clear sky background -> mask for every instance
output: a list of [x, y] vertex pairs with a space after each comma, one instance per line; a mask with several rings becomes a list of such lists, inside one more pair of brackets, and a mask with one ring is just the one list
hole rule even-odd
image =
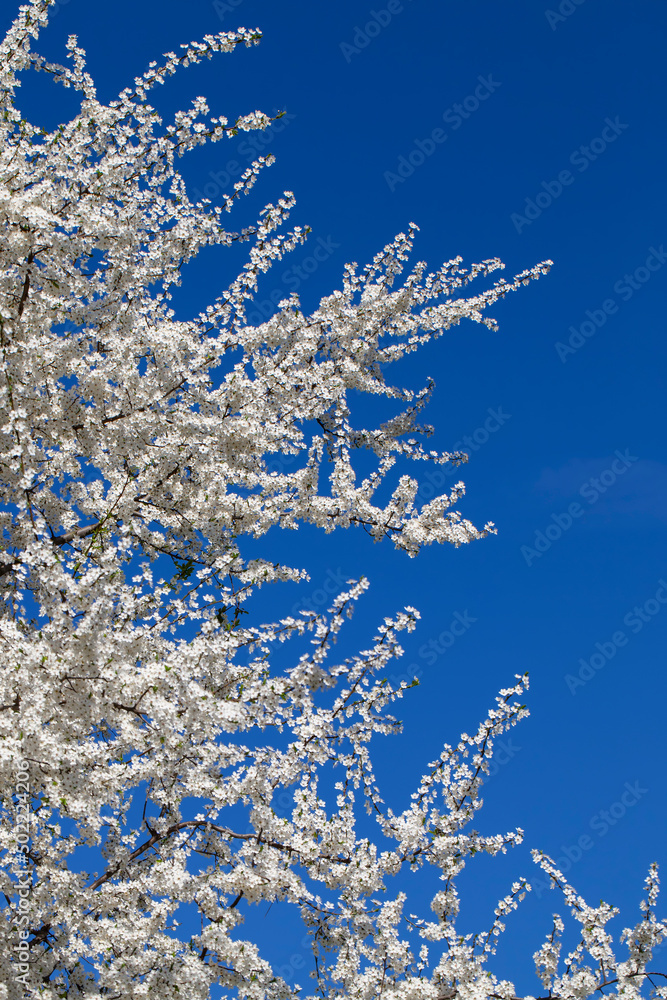
[[[307, 310], [337, 286], [346, 261], [365, 262], [412, 221], [420, 225], [415, 258], [435, 267], [460, 253], [467, 264], [499, 255], [509, 277], [545, 258], [555, 261], [550, 275], [497, 304], [498, 334], [468, 322], [392, 371], [392, 379], [418, 388], [429, 374], [438, 384], [425, 419], [437, 428], [428, 447], [468, 449], [471, 462], [446, 480], [467, 482], [461, 512], [478, 525], [493, 519], [499, 535], [459, 549], [431, 547], [414, 561], [362, 533], [270, 535], [254, 549], [310, 570], [311, 584], [284, 585], [263, 596], [256, 613], [271, 617], [307, 605], [322, 607], [324, 584], [367, 574], [372, 585], [342, 643], [349, 650], [366, 644], [380, 618], [409, 603], [421, 610], [421, 628], [408, 639], [402, 669], [421, 680], [400, 705], [405, 735], [375, 747], [386, 801], [399, 809], [442, 744], [475, 729], [500, 688], [528, 669], [530, 718], [514, 731], [488, 788], [478, 826], [485, 833], [524, 827], [526, 845], [502, 860], [480, 859], [463, 879], [465, 928], [487, 928], [495, 904], [517, 874], [538, 875], [527, 854], [530, 846], [573, 861], [569, 876], [592, 904], [603, 898], [622, 907], [623, 926], [638, 919], [642, 883], [651, 860], [667, 865], [665, 743], [667, 600], [667, 458], [665, 444], [665, 309], [667, 226], [664, 176], [667, 6], [660, 0], [566, 0], [549, 8], [540, 0], [441, 2], [217, 0], [114, 0], [113, 4], [72, 0], [60, 6], [38, 48], [61, 60], [67, 34], [78, 33], [103, 100], [109, 100], [164, 52], [211, 32], [258, 26], [265, 33], [261, 45], [182, 72], [154, 96], [165, 115], [205, 94], [215, 115], [285, 110], [284, 127], [265, 138], [278, 160], [228, 222], [234, 229], [253, 222], [258, 207], [289, 189], [298, 197], [291, 223], [313, 226], [310, 242], [268, 273], [258, 297], [257, 319], [275, 291], [298, 291]], [[526, 992], [540, 989], [527, 959], [540, 944], [562, 899], [538, 889], [509, 920], [498, 968]], [[232, 186], [233, 162], [245, 168], [253, 155], [246, 136], [195, 152], [181, 165], [188, 185], [216, 201]], [[184, 318], [198, 311], [233, 279], [242, 258], [236, 251], [207, 254], [189, 267], [174, 306]], [[75, 110], [73, 97], [41, 77], [25, 83], [24, 106], [32, 118], [50, 127]], [[274, 912], [256, 922], [285, 978], [302, 978], [306, 954]], [[1, 19], [8, 27], [15, 4], [4, 0]]]

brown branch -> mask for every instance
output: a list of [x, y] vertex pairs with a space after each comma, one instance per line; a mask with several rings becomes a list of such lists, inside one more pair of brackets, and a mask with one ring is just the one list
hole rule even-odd
[[[176, 823], [169, 827], [162, 835], [148, 827], [152, 835], [131, 853], [126, 861], [119, 863], [97, 878], [88, 888], [92, 891], [110, 879], [130, 863], [157, 843], [185, 829], [205, 827], [230, 839], [236, 839], [246, 841], [253, 841], [286, 852], [290, 855], [298, 853], [294, 847], [276, 841], [263, 839], [260, 833], [240, 834], [204, 820], [189, 820]], [[351, 859], [323, 855], [316, 860], [328, 861], [339, 864], [349, 864]]]
[[32, 929], [29, 931], [35, 935], [28, 943], [31, 948], [35, 944], [41, 943], [46, 941], [51, 928], [52, 924], [48, 922], [38, 929]]
[[16, 565], [20, 564], [22, 562], [17, 557], [11, 561], [7, 563], [0, 564], [0, 577], [1, 577], [13, 571]]
[[[54, 536], [51, 540], [54, 545], [61, 546], [68, 544], [77, 539], [82, 539], [97, 531], [103, 522], [99, 520], [97, 523], [83, 528], [75, 529], [60, 536]], [[22, 564], [22, 560], [16, 557], [8, 562], [0, 563], [0, 578], [9, 573], [14, 571], [15, 567]]]
[[126, 706], [121, 704], [117, 702], [112, 702], [113, 707], [118, 710], [123, 710], [135, 715], [139, 718], [144, 722], [146, 721], [145, 717], [145, 713], [140, 712], [135, 706]]
[[[667, 978], [667, 974], [658, 972], [638, 971], [633, 973], [629, 973], [626, 978], [634, 978], [640, 976], [646, 978], [653, 976], [659, 976], [663, 978]], [[459, 990], [455, 988], [446, 993], [441, 993], [436, 1000], [454, 1000], [459, 994]], [[606, 987], [616, 985], [620, 980], [614, 979], [603, 982], [596, 988], [595, 992], [601, 991]], [[558, 995], [550, 993], [548, 996], [535, 998], [535, 1000], [564, 1000]], [[494, 993], [487, 993], [487, 1000], [508, 1000], [508, 998]], [[515, 995], [509, 1000], [525, 1000], [522, 997]]]
[[[100, 422], [103, 426], [121, 419], [141, 413], [147, 412], [151, 410], [151, 405], [141, 407], [125, 412], [121, 412], [111, 416], [103, 417]], [[203, 368], [215, 359], [211, 357], [205, 360], [202, 364], [187, 375], [182, 378], [180, 382], [165, 391], [159, 399], [165, 399], [182, 387], [186, 383], [188, 378], [197, 373]], [[71, 428], [75, 431], [82, 430], [85, 424], [73, 424]]]
[[54, 536], [51, 540], [54, 545], [61, 546], [69, 543], [76, 539], [82, 539], [94, 533], [102, 525], [103, 521], [99, 521], [94, 524], [81, 528], [75, 529], [60, 536]]
[[[26, 275], [18, 308], [18, 317], [21, 318], [28, 298], [30, 287], [30, 272], [28, 269]], [[28, 266], [33, 262], [34, 258], [33, 252], [30, 251], [27, 262]]]

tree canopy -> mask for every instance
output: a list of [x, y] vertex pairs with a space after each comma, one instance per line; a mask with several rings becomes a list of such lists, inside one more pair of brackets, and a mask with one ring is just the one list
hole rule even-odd
[[[286, 230], [293, 194], [267, 205], [254, 226], [232, 232], [224, 220], [271, 159], [258, 156], [218, 206], [190, 199], [177, 159], [202, 143], [268, 126], [272, 118], [256, 110], [234, 121], [211, 117], [203, 97], [165, 126], [150, 102], [151, 89], [184, 66], [259, 41], [259, 30], [226, 31], [167, 54], [109, 104], [100, 103], [76, 37], [69, 38], [67, 66], [53, 64], [31, 50], [53, 0], [30, 0], [0, 47], [0, 194], [1, 498], [0, 840], [4, 921], [0, 928], [1, 997], [208, 998], [215, 984], [242, 998], [310, 996], [439, 1000], [515, 997], [514, 986], [493, 975], [492, 960], [504, 920], [530, 887], [524, 876], [513, 883], [483, 933], [464, 936], [458, 931], [457, 877], [472, 854], [502, 852], [521, 840], [521, 829], [484, 837], [472, 827], [496, 739], [526, 715], [527, 675], [515, 677], [475, 732], [442, 749], [400, 814], [385, 806], [368, 750], [373, 735], [399, 731], [391, 708], [411, 684], [386, 678], [403, 632], [413, 630], [419, 613], [410, 606], [379, 623], [371, 647], [339, 661], [333, 643], [368, 581], [351, 579], [325, 613], [307, 612], [259, 625], [246, 612], [253, 593], [264, 584], [304, 578], [304, 570], [243, 555], [243, 537], [310, 524], [327, 531], [358, 527], [414, 556], [430, 542], [468, 543], [494, 531], [492, 523], [477, 528], [457, 510], [464, 484], [420, 506], [417, 478], [401, 473], [387, 501], [378, 500], [395, 465], [465, 463], [467, 454], [427, 451], [419, 419], [434, 385], [412, 392], [387, 382], [389, 365], [467, 319], [493, 326], [487, 311], [499, 298], [547, 272], [549, 261], [471, 295], [466, 286], [503, 268], [496, 258], [465, 268], [457, 257], [431, 273], [422, 262], [405, 271], [417, 227], [399, 235], [366, 266], [346, 265], [341, 286], [308, 315], [292, 293], [266, 322], [252, 326], [245, 315], [260, 274], [308, 237], [306, 228]], [[560, 965], [560, 917], [534, 960], [546, 995], [575, 1000], [614, 984], [623, 996], [636, 996], [645, 982], [656, 997], [667, 995], [646, 970], [667, 926], [656, 919], [657, 872], [650, 870], [642, 920], [621, 935], [629, 954], [618, 959], [605, 926], [615, 910], [586, 905], [547, 856], [535, 857], [582, 928], [582, 941]], [[247, 908], [261, 901], [299, 910], [314, 958], [300, 989], [283, 981], [242, 927]], [[196, 317], [179, 319], [169, 302], [183, 268], [203, 247], [248, 244], [247, 262], [230, 286]], [[51, 132], [28, 122], [14, 101], [20, 73], [42, 71], [81, 96], [80, 112]], [[432, 913], [414, 917], [399, 876], [427, 865], [433, 872]], [[357, 427], [352, 407], [358, 393], [395, 400], [396, 415], [377, 426]], [[196, 907], [201, 932], [181, 937], [177, 917], [180, 906]], [[373, 455], [375, 470], [360, 479], [354, 454]], [[301, 635], [311, 640], [306, 652], [289, 653]], [[293, 458], [276, 472], [270, 462], [281, 455]], [[288, 792], [288, 816], [274, 806]]]

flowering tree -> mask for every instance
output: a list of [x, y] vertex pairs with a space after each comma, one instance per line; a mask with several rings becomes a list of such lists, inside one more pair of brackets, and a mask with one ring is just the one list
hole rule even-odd
[[[30, 50], [53, 0], [30, 0], [0, 47], [0, 171], [1, 517], [0, 828], [2, 919], [0, 923], [1, 997], [208, 998], [215, 983], [228, 994], [257, 999], [297, 996], [243, 932], [244, 913], [257, 901], [278, 902], [299, 911], [312, 944], [311, 996], [414, 1000], [515, 996], [513, 987], [488, 969], [505, 916], [530, 887], [521, 877], [500, 902], [488, 931], [463, 938], [457, 930], [457, 875], [474, 852], [498, 853], [521, 840], [520, 830], [485, 838], [471, 828], [496, 738], [524, 716], [525, 676], [503, 691], [476, 733], [442, 749], [401, 814], [384, 806], [368, 753], [371, 736], [398, 730], [389, 708], [409, 685], [388, 683], [384, 673], [419, 614], [410, 607], [381, 623], [371, 647], [341, 663], [331, 653], [338, 631], [367, 584], [353, 580], [325, 614], [304, 613], [259, 626], [246, 623], [244, 605], [262, 583], [303, 578], [303, 571], [242, 556], [240, 537], [311, 522], [327, 531], [361, 525], [376, 541], [388, 536], [411, 556], [431, 541], [461, 544], [486, 535], [454, 510], [464, 484], [416, 509], [417, 480], [403, 474], [385, 507], [373, 499], [397, 460], [461, 464], [467, 456], [423, 450], [417, 421], [433, 386], [411, 395], [384, 380], [388, 365], [466, 318], [493, 326], [485, 310], [499, 298], [547, 271], [549, 261], [466, 299], [462, 286], [503, 266], [494, 259], [464, 270], [458, 257], [431, 274], [420, 263], [398, 284], [415, 233], [401, 234], [363, 270], [347, 265], [342, 286], [305, 317], [294, 294], [260, 327], [249, 326], [244, 315], [260, 274], [306, 237], [306, 229], [279, 233], [293, 203], [291, 193], [265, 208], [256, 226], [236, 233], [223, 228], [222, 214], [251, 189], [269, 158], [258, 158], [219, 207], [191, 201], [174, 162], [190, 148], [270, 123], [259, 111], [236, 120], [210, 119], [202, 98], [164, 129], [147, 93], [181, 66], [258, 41], [260, 32], [243, 30], [205, 37], [164, 58], [107, 106], [100, 104], [75, 37], [68, 40], [70, 66], [53, 65]], [[658, 877], [651, 869], [643, 919], [623, 934], [629, 955], [617, 959], [605, 926], [614, 910], [586, 906], [547, 857], [535, 856], [582, 926], [582, 943], [559, 965], [560, 917], [535, 960], [547, 996], [579, 999], [611, 985], [628, 997], [645, 985], [664, 997], [647, 965], [667, 926], [654, 917]], [[248, 242], [248, 262], [224, 294], [192, 320], [177, 319], [169, 303], [183, 265], [204, 246]], [[40, 70], [81, 94], [80, 112], [50, 133], [27, 122], [14, 103], [18, 73]], [[391, 882], [402, 871], [431, 865], [440, 877], [429, 920], [404, 914], [405, 897]], [[379, 427], [353, 428], [349, 407], [351, 390], [396, 399], [398, 414]], [[197, 908], [201, 932], [182, 940], [176, 917], [182, 904]], [[359, 482], [351, 457], [360, 448], [377, 455], [377, 470]], [[360, 803], [377, 823], [377, 843], [361, 835]], [[280, 643], [310, 635], [310, 651], [291, 655]], [[270, 456], [292, 456], [292, 471], [268, 472]], [[275, 799], [288, 793], [292, 804], [288, 817], [276, 814]], [[333, 804], [322, 790], [332, 769], [337, 780]]]

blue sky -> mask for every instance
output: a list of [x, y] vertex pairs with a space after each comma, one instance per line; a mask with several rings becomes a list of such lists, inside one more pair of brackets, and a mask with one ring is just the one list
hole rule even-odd
[[[264, 539], [263, 554], [307, 567], [313, 581], [262, 597], [272, 616], [320, 599], [325, 584], [365, 574], [373, 584], [343, 642], [363, 646], [380, 617], [410, 603], [421, 610], [421, 628], [406, 641], [405, 672], [421, 679], [400, 706], [405, 736], [377, 745], [378, 769], [388, 802], [398, 808], [442, 745], [477, 726], [500, 687], [528, 669], [531, 718], [515, 730], [490, 785], [478, 826], [485, 832], [523, 826], [526, 846], [501, 860], [482, 859], [466, 873], [464, 915], [471, 929], [488, 926], [494, 904], [517, 874], [533, 875], [528, 846], [573, 859], [571, 880], [588, 899], [616, 902], [633, 924], [648, 863], [667, 863], [667, 809], [664, 740], [667, 615], [667, 457], [665, 447], [665, 303], [667, 229], [664, 178], [667, 8], [654, 0], [566, 0], [549, 8], [541, 1], [429, 3], [424, 0], [276, 4], [267, 0], [131, 0], [102, 4], [71, 0], [60, 6], [39, 49], [61, 59], [66, 35], [77, 32], [103, 99], [110, 99], [163, 52], [215, 31], [260, 26], [262, 44], [181, 73], [158, 93], [157, 107], [171, 111], [203, 93], [215, 114], [285, 110], [284, 127], [266, 137], [278, 160], [233, 220], [236, 227], [287, 188], [298, 198], [291, 222], [314, 228], [309, 242], [269, 273], [257, 299], [260, 316], [274, 291], [298, 290], [307, 309], [338, 285], [346, 261], [365, 262], [413, 220], [420, 228], [414, 257], [435, 266], [459, 253], [467, 264], [498, 255], [507, 265], [506, 277], [546, 259], [555, 261], [550, 275], [497, 304], [498, 333], [470, 324], [457, 328], [391, 373], [393, 380], [417, 387], [430, 375], [438, 385], [425, 419], [437, 428], [429, 446], [446, 450], [467, 436], [471, 462], [461, 470], [468, 492], [459, 509], [476, 524], [494, 520], [499, 535], [460, 549], [431, 547], [415, 561], [358, 533], [322, 537], [311, 531]], [[525, 991], [538, 990], [528, 959], [546, 933], [560, 898], [537, 891], [509, 921], [498, 967]], [[194, 152], [182, 165], [187, 184], [216, 200], [254, 153], [237, 140]], [[239, 256], [210, 253], [189, 267], [176, 306], [184, 317], [198, 311], [235, 276]], [[40, 78], [24, 85], [24, 106], [33, 119], [51, 126], [74, 108], [69, 96]], [[259, 928], [293, 976], [301, 967], [299, 936], [289, 945], [269, 919]], [[9, 1], [1, 16], [7, 26], [14, 12]]]

